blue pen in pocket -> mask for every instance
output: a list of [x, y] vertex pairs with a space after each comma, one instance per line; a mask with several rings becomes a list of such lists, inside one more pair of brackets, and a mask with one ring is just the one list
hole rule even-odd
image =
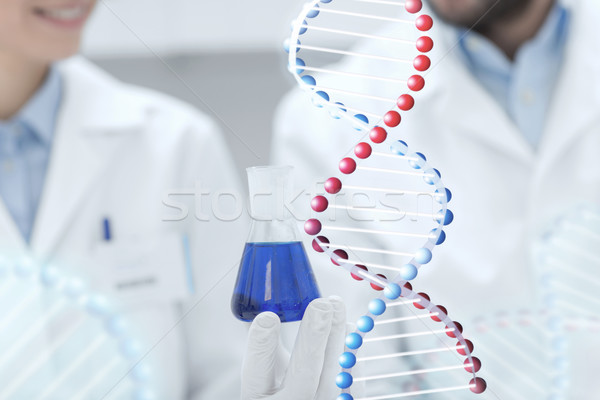
[[108, 217], [105, 217], [102, 221], [102, 229], [103, 235], [102, 237], [105, 242], [110, 242], [112, 238], [112, 234], [110, 221]]

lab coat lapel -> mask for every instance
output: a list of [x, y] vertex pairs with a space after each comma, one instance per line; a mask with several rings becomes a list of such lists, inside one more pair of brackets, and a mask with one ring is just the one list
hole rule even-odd
[[127, 95], [116, 90], [115, 83], [102, 75], [87, 74], [89, 66], [74, 62], [62, 68], [65, 86], [63, 102], [59, 116], [47, 177], [34, 228], [31, 245], [34, 253], [42, 258], [49, 256], [65, 235], [67, 229], [77, 216], [83, 202], [95, 183], [99, 180], [105, 167], [109, 165], [117, 151], [131, 132], [139, 130], [143, 123], [144, 110], [135, 108], [141, 103], [128, 100]]
[[433, 87], [429, 95], [439, 97], [431, 100], [441, 109], [443, 124], [448, 124], [453, 134], [468, 136], [472, 139], [486, 143], [489, 147], [505, 153], [511, 157], [529, 163], [533, 157], [533, 150], [503, 109], [469, 72], [464, 66], [458, 54], [459, 50], [451, 40], [456, 37], [451, 31], [446, 31], [438, 41], [442, 43], [437, 56], [441, 60], [434, 68], [431, 79]]
[[35, 253], [43, 255], [48, 254], [58, 241], [78, 210], [78, 206], [100, 171], [103, 164], [102, 155], [95, 152], [86, 136], [81, 133], [81, 126], [68, 118], [63, 118], [62, 125], [58, 126], [57, 132], [59, 136], [55, 138], [50, 164], [46, 178], [45, 187], [40, 204], [33, 233], [31, 245]]
[[600, 60], [598, 56], [600, 52], [600, 41], [593, 39], [584, 39], [595, 35], [596, 28], [593, 24], [600, 20], [600, 11], [597, 5], [592, 4], [588, 1], [580, 1], [576, 7], [580, 8], [572, 13], [570, 39], [565, 50], [564, 65], [555, 89], [555, 93], [549, 111], [548, 123], [540, 147], [540, 174], [553, 163], [571, 144], [579, 140], [581, 136], [589, 132], [594, 125], [600, 125]]

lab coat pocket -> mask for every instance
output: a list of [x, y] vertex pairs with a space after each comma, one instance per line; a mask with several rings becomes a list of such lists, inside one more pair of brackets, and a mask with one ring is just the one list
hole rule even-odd
[[174, 233], [164, 233], [157, 235], [129, 238], [99, 243], [96, 248], [95, 254], [96, 266], [92, 274], [94, 285], [111, 298], [125, 306], [138, 307], [143, 306], [178, 302], [186, 299], [190, 293], [191, 272], [185, 254], [184, 239], [182, 235]]

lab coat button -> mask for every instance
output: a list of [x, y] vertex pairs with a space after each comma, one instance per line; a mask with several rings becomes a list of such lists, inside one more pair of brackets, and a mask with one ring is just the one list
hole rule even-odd
[[528, 105], [532, 105], [536, 101], [536, 97], [534, 92], [530, 89], [526, 89], [521, 92], [521, 99], [524, 104]]
[[466, 38], [466, 42], [465, 42], [467, 49], [471, 52], [476, 52], [480, 50], [481, 44], [479, 40], [476, 37], [470, 36]]

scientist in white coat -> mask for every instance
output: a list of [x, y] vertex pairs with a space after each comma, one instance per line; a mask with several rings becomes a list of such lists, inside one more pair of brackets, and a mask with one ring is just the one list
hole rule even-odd
[[[235, 167], [219, 131], [212, 121], [184, 103], [152, 91], [119, 82], [84, 59], [71, 56], [77, 51], [83, 26], [93, 8], [95, 1], [42, 1], [0, 0], [0, 181], [0, 259], [16, 262], [28, 258], [40, 265], [53, 265], [64, 273], [83, 278], [91, 291], [107, 294], [110, 302], [124, 312], [130, 326], [142, 336], [144, 363], [150, 367], [151, 386], [157, 399], [240, 399], [267, 399], [312, 399], [318, 390], [322, 400], [332, 398], [335, 368], [323, 369], [323, 364], [332, 365], [343, 346], [346, 320], [343, 303], [336, 299], [317, 299], [308, 309], [288, 368], [278, 344], [279, 319], [272, 313], [261, 314], [246, 339], [247, 326], [234, 318], [229, 307], [234, 280], [248, 226]], [[245, 348], [246, 352], [241, 389], [240, 376]]]
[[[93, 1], [39, 1], [1, 0], [0, 5], [0, 223], [0, 255], [11, 261], [27, 255], [40, 264], [52, 263], [61, 270], [86, 279], [91, 290], [109, 294], [125, 311], [131, 326], [143, 333], [144, 351], [155, 345], [147, 358], [158, 399], [209, 398], [239, 398], [239, 373], [246, 332], [243, 325], [232, 317], [228, 302], [246, 230], [239, 204], [233, 206], [226, 202], [210, 204], [212, 197], [194, 198], [195, 185], [200, 184], [203, 192], [241, 194], [233, 162], [216, 124], [188, 105], [155, 92], [123, 84], [80, 57], [61, 61], [77, 52], [81, 30], [93, 7]], [[131, 267], [126, 278], [116, 273], [120, 263]]]
[[[578, 203], [600, 203], [600, 38], [598, 34], [600, 7], [597, 1], [507, 0], [464, 1], [428, 0], [438, 17], [432, 32], [435, 46], [432, 56], [434, 67], [427, 75], [425, 90], [415, 95], [416, 105], [403, 119], [399, 132], [412, 149], [423, 152], [433, 166], [441, 171], [445, 183], [454, 195], [450, 206], [456, 217], [448, 232], [448, 239], [436, 252], [433, 263], [420, 274], [417, 284], [446, 305], [459, 320], [503, 310], [515, 310], [536, 307], [536, 278], [531, 261], [531, 245], [554, 218]], [[289, 163], [297, 167], [300, 186], [310, 190], [318, 179], [327, 178], [348, 149], [360, 140], [362, 135], [343, 130], [343, 125], [312, 105], [305, 94], [295, 89], [281, 103], [274, 124], [273, 161]], [[572, 384], [572, 398], [589, 398], [599, 361], [585, 356]], [[331, 266], [315, 267], [324, 293], [339, 293], [339, 280], [334, 280]], [[389, 93], [384, 84], [373, 83], [369, 93], [395, 98], [401, 93]], [[572, 352], [592, 352], [591, 342]], [[383, 62], [381, 76], [392, 76]], [[346, 293], [356, 284], [348, 279]], [[354, 305], [348, 304], [348, 312], [352, 313]], [[312, 263], [324, 261], [316, 256]]]

